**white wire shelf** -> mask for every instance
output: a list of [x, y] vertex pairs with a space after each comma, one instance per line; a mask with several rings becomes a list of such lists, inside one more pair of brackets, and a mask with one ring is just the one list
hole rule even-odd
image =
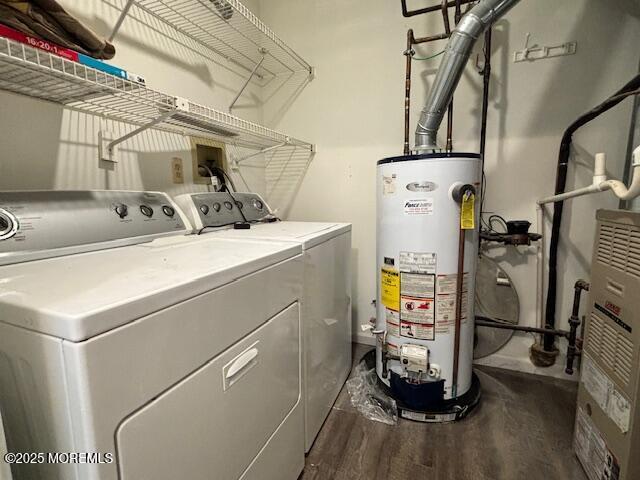
[[288, 146], [313, 152], [313, 145], [260, 125], [191, 101], [159, 92], [138, 84], [2, 37], [0, 37], [0, 89], [61, 104], [72, 109], [139, 126], [134, 133], [149, 127], [182, 134], [196, 134], [214, 138], [230, 144], [258, 150]]
[[313, 75], [313, 67], [286, 44], [266, 25], [238, 0], [127, 0], [120, 17], [116, 23], [110, 38], [114, 38], [133, 5], [156, 18], [170, 25], [183, 34], [223, 57], [262, 79], [266, 79], [280, 75], [306, 71], [309, 75]]

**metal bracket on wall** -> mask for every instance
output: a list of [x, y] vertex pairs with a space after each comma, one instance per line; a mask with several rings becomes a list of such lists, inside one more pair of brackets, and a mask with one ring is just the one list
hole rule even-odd
[[536, 44], [531, 46], [529, 44], [531, 34], [527, 32], [524, 49], [520, 50], [514, 52], [514, 63], [529, 61], [533, 61], [542, 59], [576, 54], [577, 49], [577, 42], [567, 42], [559, 45], [549, 46], [540, 46]]
[[165, 121], [177, 113], [177, 110], [170, 110], [147, 123], [116, 139], [112, 139], [110, 135], [106, 132], [102, 131], [99, 132], [99, 154], [100, 160], [115, 163], [117, 163], [117, 146], [127, 140], [141, 133], [146, 130], [151, 128]]
[[276, 150], [282, 147], [290, 144], [290, 140], [288, 137], [285, 142], [269, 147], [263, 149], [246, 156], [239, 159], [232, 159], [232, 168], [234, 171], [238, 171], [241, 162], [243, 162], [249, 159], [268, 152]]
[[264, 61], [269, 51], [264, 48], [260, 48], [258, 51], [262, 56], [260, 60], [254, 67], [250, 74], [235, 97], [232, 101], [228, 109], [230, 113], [235, 104], [242, 94]]

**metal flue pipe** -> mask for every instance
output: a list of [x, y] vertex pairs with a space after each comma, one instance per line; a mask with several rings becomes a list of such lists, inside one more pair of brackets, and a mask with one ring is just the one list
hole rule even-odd
[[482, 0], [464, 15], [450, 36], [443, 58], [416, 129], [415, 151], [424, 152], [438, 149], [437, 144], [437, 133], [458, 84], [476, 41], [489, 27], [507, 13], [520, 0]]

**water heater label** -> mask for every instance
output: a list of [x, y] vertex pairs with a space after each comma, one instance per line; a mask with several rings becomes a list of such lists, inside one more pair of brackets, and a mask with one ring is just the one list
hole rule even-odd
[[[438, 275], [436, 287], [436, 308], [435, 329], [437, 334], [449, 334], [451, 327], [455, 324], [456, 307], [457, 273], [447, 275]], [[461, 323], [466, 323], [469, 313], [468, 273], [463, 274], [462, 295], [461, 318]]]
[[413, 273], [436, 274], [436, 253], [405, 252], [400, 252], [399, 257], [400, 271], [404, 272]]
[[401, 295], [413, 296], [431, 298], [435, 298], [435, 274], [418, 274], [405, 272], [401, 272]]
[[[446, 295], [451, 294], [455, 294], [457, 287], [457, 274], [441, 275], [438, 275], [437, 282], [437, 294], [442, 294]], [[468, 272], [465, 272], [463, 276], [462, 290], [464, 292], [468, 291], [468, 281], [469, 277]]]
[[435, 317], [434, 299], [431, 299], [401, 296], [401, 306], [400, 317], [403, 322], [405, 321], [414, 323], [427, 324], [433, 325]]
[[392, 310], [399, 311], [400, 285], [399, 272], [393, 269], [381, 268], [381, 301], [384, 306]]
[[387, 333], [390, 335], [400, 336], [400, 321], [399, 312], [392, 310], [388, 308], [385, 308], [386, 323]]
[[396, 174], [392, 174], [391, 176], [383, 176], [382, 181], [383, 195], [393, 195], [396, 191]]
[[418, 339], [425, 340], [434, 340], [434, 328], [433, 324], [423, 324], [401, 321], [401, 336], [405, 337]]
[[433, 198], [424, 198], [426, 199], [406, 200], [404, 204], [404, 215], [433, 215], [434, 206], [434, 202]]

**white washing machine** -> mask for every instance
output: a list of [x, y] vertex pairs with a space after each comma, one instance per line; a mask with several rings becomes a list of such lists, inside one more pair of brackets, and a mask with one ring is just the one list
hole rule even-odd
[[14, 480], [125, 480], [296, 479], [304, 466], [299, 303], [303, 270], [300, 244], [183, 236], [187, 226], [178, 210], [164, 194], [124, 192], [28, 192], [0, 194], [0, 408], [4, 416], [8, 448], [12, 452], [45, 452], [45, 463], [13, 465]]
[[12, 480], [12, 476], [11, 472], [10, 465], [3, 460], [7, 451], [6, 443], [1, 412], [0, 413], [0, 480]]
[[[352, 329], [351, 322], [351, 225], [343, 223], [328, 223], [276, 221], [267, 205], [259, 195], [250, 193], [213, 192], [182, 195], [174, 199], [189, 218], [196, 232], [209, 232], [219, 238], [252, 239], [270, 242], [287, 241], [302, 245], [304, 264], [304, 277], [301, 307], [303, 338], [303, 389], [305, 428], [305, 451], [309, 451], [317, 435], [351, 370]], [[234, 223], [246, 221], [251, 224], [251, 229], [233, 229]]]

